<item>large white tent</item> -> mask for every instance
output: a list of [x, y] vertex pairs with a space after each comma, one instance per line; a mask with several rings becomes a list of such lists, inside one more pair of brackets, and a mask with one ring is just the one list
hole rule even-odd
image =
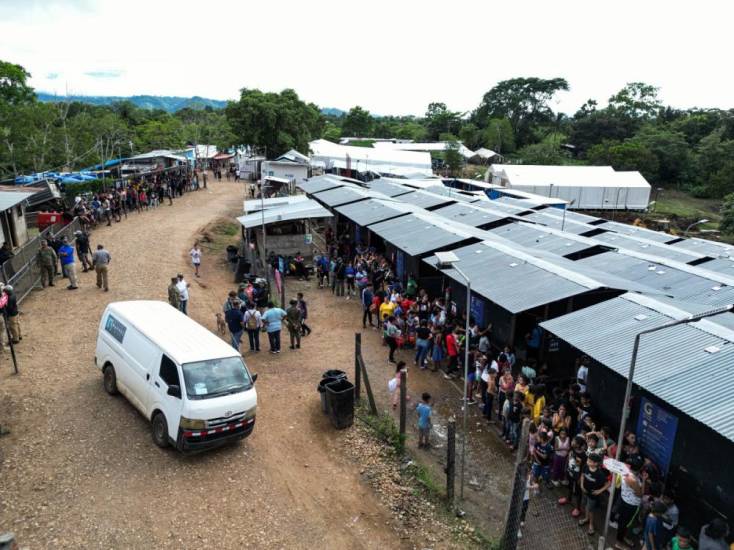
[[492, 164], [487, 173], [487, 181], [493, 184], [538, 195], [562, 199], [572, 204], [568, 208], [594, 210], [643, 210], [648, 207], [651, 186], [639, 172], [615, 171], [611, 166], [555, 166]]
[[424, 177], [432, 175], [431, 154], [424, 152], [400, 151], [341, 145], [323, 139], [319, 139], [309, 143], [312, 162], [323, 162], [326, 170], [334, 169], [351, 170], [358, 172], [373, 172], [381, 174], [408, 177]]

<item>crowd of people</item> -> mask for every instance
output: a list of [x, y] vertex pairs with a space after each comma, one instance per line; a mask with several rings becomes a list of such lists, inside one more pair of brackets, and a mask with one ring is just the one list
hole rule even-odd
[[[446, 379], [463, 377], [463, 364], [467, 345], [469, 358], [466, 403], [471, 406], [481, 402], [481, 414], [511, 450], [518, 450], [524, 421], [528, 421], [528, 438], [525, 445], [529, 470], [522, 516], [524, 522], [530, 497], [546, 490], [562, 507], [569, 506], [569, 513], [590, 536], [604, 519], [599, 513], [606, 504], [608, 491], [615, 478], [604, 466], [604, 459], [616, 457], [617, 446], [613, 429], [603, 424], [586, 387], [590, 360], [585, 357], [578, 359], [575, 380], [551, 380], [546, 367], [536, 361], [540, 340], [540, 327], [533, 327], [525, 336], [526, 347], [520, 358], [510, 343], [492, 341], [491, 323], [481, 327], [470, 315], [468, 335], [465, 329], [466, 313], [458, 313], [444, 296], [430, 297], [411, 274], [404, 286], [388, 258], [372, 249], [345, 241], [332, 242], [328, 253], [313, 258], [319, 288], [328, 289], [338, 298], [361, 300], [362, 326], [380, 330], [384, 344], [388, 347], [388, 363], [396, 370], [388, 385], [394, 408], [399, 403], [400, 375], [408, 366], [395, 355], [399, 349], [409, 349], [414, 366], [442, 373]], [[616, 549], [640, 548], [651, 550], [694, 548], [690, 531], [681, 524], [675, 494], [666, 489], [660, 469], [641, 449], [634, 432], [625, 432], [620, 456], [627, 473], [618, 477], [611, 525], [616, 527]], [[698, 549], [726, 549], [727, 524], [716, 518], [698, 533]], [[424, 393], [416, 408], [418, 415], [419, 447], [428, 447], [432, 412], [430, 393]]]
[[150, 209], [156, 209], [167, 200], [169, 205], [173, 205], [173, 199], [182, 196], [185, 192], [197, 190], [201, 187], [206, 188], [207, 176], [206, 172], [187, 173], [170, 172], [154, 175], [147, 175], [141, 178], [127, 180], [115, 188], [108, 191], [77, 196], [74, 205], [71, 210], [71, 214], [79, 219], [83, 228], [87, 230], [105, 222], [107, 226], [121, 222], [123, 218], [127, 219], [129, 213], [146, 211]]
[[266, 281], [256, 278], [240, 284], [237, 290], [230, 291], [223, 305], [221, 313], [217, 313], [217, 325], [222, 336], [229, 335], [231, 345], [237, 350], [241, 351], [243, 335], [247, 334], [250, 352], [256, 353], [261, 351], [260, 342], [261, 331], [267, 334], [270, 353], [276, 355], [281, 353], [281, 334], [284, 324], [289, 336], [290, 350], [300, 350], [302, 337], [310, 335], [312, 330], [308, 323], [308, 305], [302, 292], [298, 292], [295, 298], [290, 300], [286, 308], [278, 307], [270, 300]]

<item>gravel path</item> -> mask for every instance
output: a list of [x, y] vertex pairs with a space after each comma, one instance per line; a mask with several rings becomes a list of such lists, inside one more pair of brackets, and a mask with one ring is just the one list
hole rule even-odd
[[340, 349], [338, 356], [350, 356], [349, 328], [319, 337], [319, 324], [327, 322], [328, 312], [313, 304], [314, 335], [305, 340], [298, 358], [287, 350], [279, 357], [262, 354], [246, 360], [258, 374], [259, 416], [253, 435], [244, 443], [188, 458], [153, 446], [147, 421], [122, 398], [105, 395], [100, 374], [93, 366], [96, 331], [101, 313], [108, 301], [135, 299], [165, 299], [169, 277], [182, 270], [192, 284], [190, 314], [211, 329], [231, 282], [227, 273], [205, 254], [201, 280], [194, 280], [187, 254], [196, 233], [211, 220], [241, 210], [242, 189], [234, 183], [211, 183], [210, 189], [192, 193], [155, 211], [131, 215], [127, 221], [94, 231], [92, 245], [103, 242], [112, 254], [109, 294], [95, 288], [93, 273], [81, 275], [80, 290], [67, 292], [64, 285], [34, 293], [22, 304], [24, 340], [18, 347], [21, 374], [13, 377], [6, 354], [0, 361], [0, 420], [12, 433], [0, 439], [0, 530], [13, 530], [22, 544], [32, 548], [57, 547], [94, 548], [242, 548], [391, 548], [414, 547], [397, 529], [392, 515], [359, 478], [360, 468], [338, 452], [339, 440], [346, 435], [332, 431], [319, 409], [315, 385], [324, 369], [337, 366], [321, 350]]

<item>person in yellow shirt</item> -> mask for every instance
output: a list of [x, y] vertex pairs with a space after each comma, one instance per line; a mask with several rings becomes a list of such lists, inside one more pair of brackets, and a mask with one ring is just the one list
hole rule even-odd
[[380, 305], [379, 310], [378, 324], [384, 323], [386, 318], [388, 318], [393, 315], [394, 311], [397, 305], [390, 300], [389, 296], [385, 296], [383, 303]]
[[538, 385], [531, 388], [534, 392], [535, 398], [532, 411], [532, 418], [534, 422], [538, 423], [542, 415], [544, 409], [546, 405], [545, 390], [543, 385]]

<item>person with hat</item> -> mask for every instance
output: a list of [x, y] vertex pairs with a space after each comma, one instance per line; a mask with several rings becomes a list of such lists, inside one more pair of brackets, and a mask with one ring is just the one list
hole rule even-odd
[[92, 260], [96, 274], [96, 284], [98, 288], [104, 288], [104, 291], [109, 291], [108, 282], [108, 267], [111, 261], [111, 254], [106, 250], [102, 244], [98, 244], [97, 249], [94, 254]]
[[41, 240], [41, 246], [37, 254], [37, 261], [41, 271], [41, 282], [43, 289], [47, 286], [54, 286], [54, 278], [57, 260], [58, 258], [53, 248], [49, 246], [46, 240]]
[[67, 237], [62, 237], [62, 245], [59, 249], [58, 254], [60, 258], [63, 270], [68, 278], [70, 283], [66, 289], [73, 290], [78, 288], [76, 274], [76, 268], [74, 258], [74, 248], [69, 243]]
[[76, 250], [80, 261], [83, 267], [83, 272], [86, 272], [92, 269], [92, 264], [89, 258], [90, 252], [90, 246], [88, 234], [78, 229], [75, 233], [75, 238]]

